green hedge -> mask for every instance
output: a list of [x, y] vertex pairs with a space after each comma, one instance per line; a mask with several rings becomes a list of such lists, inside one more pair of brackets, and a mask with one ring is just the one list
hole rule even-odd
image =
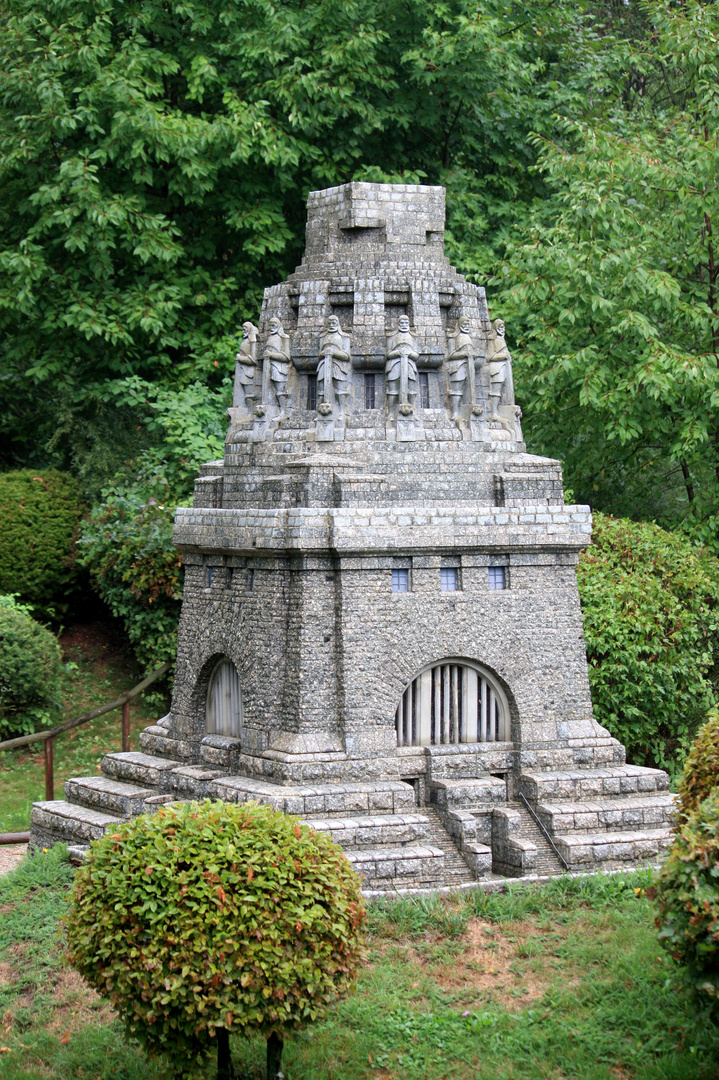
[[338, 845], [289, 816], [267, 806], [205, 802], [172, 806], [132, 819], [93, 843], [87, 863], [77, 872], [67, 924], [70, 961], [90, 984], [116, 1007], [131, 1035], [152, 1052], [171, 1057], [174, 1075], [184, 1075], [217, 1044], [217, 1029], [243, 1034], [253, 1030], [281, 1036], [321, 1016], [352, 988], [362, 951], [365, 911], [359, 880]]
[[82, 511], [82, 504], [73, 477], [56, 470], [39, 471], [21, 470], [0, 474], [0, 592], [18, 594], [43, 613], [52, 616], [63, 611], [67, 605], [67, 595], [72, 591], [77, 579], [76, 544]]
[[52, 713], [60, 704], [61, 652], [55, 636], [32, 618], [25, 606], [16, 604], [13, 596], [0, 595], [0, 740], [31, 733], [51, 725]]
[[680, 824], [685, 822], [691, 814], [697, 811], [703, 801], [719, 788], [719, 709], [713, 708], [709, 713], [705, 723], [698, 733], [685, 763], [679, 786], [679, 799], [678, 816]]

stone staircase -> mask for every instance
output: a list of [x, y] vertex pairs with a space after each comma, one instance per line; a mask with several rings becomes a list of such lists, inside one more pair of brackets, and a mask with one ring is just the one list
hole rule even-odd
[[414, 786], [401, 781], [355, 782], [283, 786], [230, 774], [227, 768], [188, 765], [174, 758], [140, 752], [107, 754], [102, 763], [102, 775], [69, 779], [65, 786], [66, 800], [35, 803], [32, 813], [32, 847], [48, 847], [58, 842], [67, 842], [72, 858], [81, 859], [92, 841], [130, 818], [165, 803], [209, 798], [241, 803], [252, 800], [300, 817], [306, 824], [338, 841], [362, 880], [366, 892], [375, 893], [405, 889], [428, 889], [472, 882], [475, 878], [433, 808], [418, 810]]
[[[169, 802], [210, 798], [233, 802], [257, 801], [296, 816], [340, 843], [369, 893], [465, 886], [483, 878], [562, 874], [566, 869], [520, 797], [507, 802], [506, 780], [499, 776], [429, 781], [430, 806], [417, 807], [414, 786], [400, 780], [281, 785], [237, 775], [232, 768], [233, 741], [217, 738], [203, 750], [201, 764], [194, 765], [167, 755], [178, 747], [153, 728], [148, 743], [165, 753], [130, 752], [105, 755], [100, 776], [73, 778], [65, 784], [66, 800], [35, 803], [32, 813], [32, 847], [48, 847], [66, 841], [73, 857], [82, 858], [90, 843], [125, 820]], [[584, 872], [629, 867], [657, 859], [670, 843], [674, 798], [668, 791], [668, 777], [658, 770], [625, 765], [557, 771], [523, 771], [518, 786], [572, 872]]]
[[667, 774], [659, 770], [630, 765], [599, 768], [539, 772], [525, 771], [520, 775], [520, 790], [530, 803], [572, 872], [619, 868], [656, 860], [671, 843], [675, 798], [668, 790], [669, 780]]

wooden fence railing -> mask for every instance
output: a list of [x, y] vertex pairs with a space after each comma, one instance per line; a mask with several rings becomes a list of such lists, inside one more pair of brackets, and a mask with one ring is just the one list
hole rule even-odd
[[[37, 732], [0, 742], [0, 751], [14, 749], [44, 741], [45, 801], [54, 801], [54, 739], [59, 735], [118, 708], [122, 708], [122, 747], [124, 752], [130, 750], [130, 718], [129, 703], [167, 672], [171, 666], [171, 662], [166, 662], [130, 690], [112, 702], [94, 709], [45, 731]], [[0, 843], [20, 843], [27, 834], [0, 834]]]

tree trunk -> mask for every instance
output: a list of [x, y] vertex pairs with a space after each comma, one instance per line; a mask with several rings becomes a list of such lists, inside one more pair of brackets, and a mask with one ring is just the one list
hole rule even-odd
[[229, 1032], [224, 1028], [216, 1028], [217, 1042], [217, 1074], [218, 1080], [232, 1080], [234, 1075], [232, 1065], [229, 1043]]
[[267, 1038], [267, 1069], [266, 1076], [267, 1080], [283, 1080], [283, 1074], [281, 1068], [281, 1064], [283, 1045], [283, 1040], [277, 1034], [273, 1033]]

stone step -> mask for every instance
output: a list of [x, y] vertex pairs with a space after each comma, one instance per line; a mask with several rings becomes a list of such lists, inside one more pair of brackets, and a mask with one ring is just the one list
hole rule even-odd
[[182, 763], [192, 762], [196, 755], [195, 749], [191, 743], [169, 737], [165, 726], [151, 725], [143, 730], [139, 736], [139, 741], [142, 752], [150, 755], [178, 761]]
[[346, 857], [362, 880], [363, 887], [369, 889], [388, 887], [390, 883], [434, 886], [444, 879], [444, 853], [440, 848], [428, 845], [413, 844], [402, 847], [384, 847], [345, 851]]
[[65, 784], [65, 794], [68, 802], [103, 812], [114, 814], [124, 818], [134, 817], [144, 812], [146, 799], [155, 794], [155, 789], [117, 781], [104, 776], [70, 778]]
[[253, 800], [305, 818], [324, 817], [328, 815], [347, 816], [412, 812], [417, 808], [414, 787], [402, 781], [381, 781], [366, 783], [348, 782], [308, 785], [278, 785], [243, 777], [229, 776], [211, 782], [208, 787], [208, 797], [222, 799], [228, 802], [244, 802]]
[[[533, 843], [536, 849], [536, 857], [533, 871], [540, 875], [559, 875], [566, 872], [566, 868], [563, 864], [544, 833], [524, 804], [520, 801], [511, 803], [511, 809], [516, 810], [520, 816], [520, 825], [519, 838]], [[497, 860], [496, 866], [500, 865]]]
[[531, 803], [554, 803], [566, 800], [589, 802], [597, 799], [645, 794], [655, 794], [669, 789], [669, 776], [661, 770], [629, 765], [617, 765], [604, 768], [561, 770], [543, 772], [525, 769], [520, 776], [520, 790]]
[[538, 803], [534, 808], [548, 832], [553, 835], [574, 832], [596, 832], [650, 829], [671, 826], [676, 812], [675, 797], [672, 793], [626, 796], [618, 798], [577, 802]]
[[494, 806], [506, 803], [506, 784], [504, 780], [496, 777], [485, 777], [474, 779], [431, 780], [431, 801], [441, 810], [492, 808]]
[[188, 765], [173, 769], [168, 775], [168, 779], [171, 792], [179, 798], [187, 800], [202, 800], [208, 797], [208, 790], [211, 783], [227, 775], [227, 770], [222, 768], [210, 768], [200, 765]]
[[427, 817], [420, 813], [409, 814], [361, 816], [342, 818], [308, 818], [302, 822], [317, 831], [327, 834], [344, 848], [378, 847], [384, 844], [398, 846], [425, 840], [431, 828]]
[[673, 831], [669, 828], [658, 828], [633, 831], [589, 833], [555, 837], [555, 843], [572, 870], [586, 870], [610, 868], [623, 865], [637, 865], [647, 861], [655, 862], [671, 844], [673, 839]]
[[182, 761], [131, 751], [107, 754], [102, 760], [102, 773], [110, 778], [166, 791], [170, 789], [169, 773], [186, 764]]
[[65, 801], [57, 800], [34, 803], [31, 814], [31, 842], [33, 848], [51, 847], [60, 842], [83, 846], [100, 837], [107, 831], [120, 825], [125, 819], [117, 816]]
[[241, 749], [241, 743], [239, 739], [214, 734], [207, 735], [202, 739], [200, 747], [200, 756], [202, 764], [211, 768], [224, 768], [236, 773]]
[[443, 880], [442, 885], [458, 885], [467, 884], [476, 880], [476, 875], [461, 853], [454, 839], [448, 832], [437, 810], [432, 806], [423, 806], [420, 812], [427, 817], [429, 824], [427, 843], [442, 850], [444, 854]]

